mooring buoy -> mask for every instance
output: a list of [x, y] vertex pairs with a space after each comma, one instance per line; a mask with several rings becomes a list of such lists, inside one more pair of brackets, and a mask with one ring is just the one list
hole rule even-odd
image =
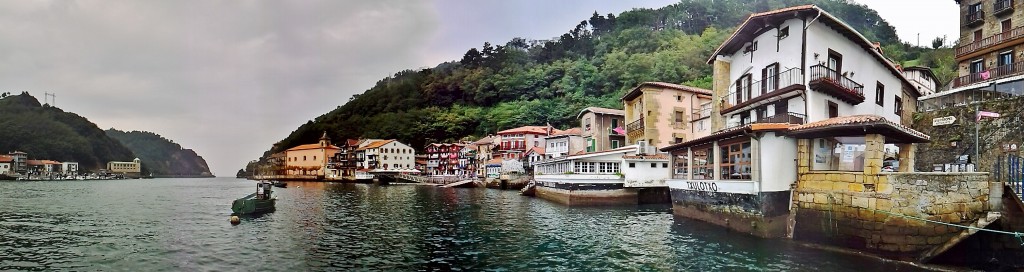
[[230, 220], [229, 220], [232, 225], [236, 225], [240, 224], [240, 218], [237, 216], [234, 215], [230, 217]]

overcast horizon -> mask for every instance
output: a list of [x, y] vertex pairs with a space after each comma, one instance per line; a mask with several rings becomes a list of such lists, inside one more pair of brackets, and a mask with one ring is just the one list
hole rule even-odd
[[[367, 2], [350, 0], [336, 1], [28, 1], [0, 0], [0, 90], [14, 94], [26, 91], [42, 101], [44, 92], [57, 94], [55, 106], [88, 118], [102, 129], [139, 130], [154, 132], [200, 154], [218, 176], [230, 176], [300, 125], [347, 102], [352, 95], [364, 92], [379, 80], [401, 70], [433, 67], [442, 62], [459, 60], [468, 48], [479, 48], [483, 43], [502, 44], [516, 36], [535, 41], [557, 37], [596, 12], [617, 14], [635, 8], [659, 8], [679, 1], [582, 1], [503, 1], [485, 2], [458, 0], [418, 1], [387, 0]], [[932, 38], [946, 36], [948, 45], [958, 38], [958, 19], [929, 21], [937, 17], [958, 18], [957, 4], [924, 0], [904, 1], [855, 0], [877, 10], [880, 16], [894, 26], [901, 39], [915, 45], [919, 33], [921, 45], [930, 45]]]

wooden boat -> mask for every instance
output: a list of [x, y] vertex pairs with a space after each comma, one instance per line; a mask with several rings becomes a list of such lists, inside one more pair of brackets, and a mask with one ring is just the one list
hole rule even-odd
[[17, 176], [5, 174], [0, 174], [0, 180], [17, 180], [18, 178]]
[[271, 183], [262, 182], [257, 184], [257, 192], [249, 195], [245, 197], [234, 200], [232, 207], [232, 211], [234, 215], [258, 214], [262, 213], [271, 212], [275, 210], [276, 197], [272, 195]]

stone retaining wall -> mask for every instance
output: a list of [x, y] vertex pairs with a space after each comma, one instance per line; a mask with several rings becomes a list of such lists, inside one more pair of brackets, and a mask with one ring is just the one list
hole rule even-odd
[[864, 250], [894, 257], [907, 259], [915, 257], [922, 252], [944, 243], [964, 229], [889, 215], [884, 212], [962, 225], [969, 225], [992, 209], [989, 199], [991, 185], [988, 173], [887, 173], [867, 175], [862, 172], [808, 172], [800, 175], [794, 195], [794, 213], [796, 220], [794, 238]]

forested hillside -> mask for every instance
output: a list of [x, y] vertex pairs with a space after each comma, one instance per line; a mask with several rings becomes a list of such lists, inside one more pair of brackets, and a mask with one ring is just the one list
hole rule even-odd
[[155, 133], [143, 131], [122, 131], [111, 128], [105, 131], [108, 136], [119, 141], [137, 155], [152, 175], [157, 176], [212, 176], [205, 160], [191, 149], [184, 149], [178, 144]]
[[[419, 149], [428, 142], [456, 140], [466, 136], [479, 136], [517, 126], [549, 123], [562, 129], [576, 124], [575, 115], [586, 106], [621, 108], [619, 97], [642, 81], [660, 81], [709, 88], [711, 84], [711, 67], [705, 63], [716, 47], [751, 13], [811, 3], [839, 17], [873, 41], [881, 41], [887, 55], [900, 62], [913, 59], [916, 65], [932, 66], [945, 65], [949, 72], [936, 71], [946, 81], [952, 76], [951, 51], [948, 56], [934, 53], [932, 48], [915, 48], [899, 42], [894, 29], [873, 10], [861, 5], [845, 1], [821, 0], [802, 1], [790, 0], [684, 0], [679, 3], [658, 9], [637, 9], [616, 15], [595, 13], [561, 36], [548, 40], [531, 40], [520, 38], [501, 43], [484, 43], [482, 47], [469, 49], [461, 60], [443, 63], [431, 69], [402, 71], [381, 80], [372, 88], [339, 104], [343, 105], [302, 125], [280, 142], [275, 151], [299, 144], [314, 143], [324, 130], [334, 139], [362, 137], [375, 138], [395, 138]], [[940, 63], [946, 56], [950, 63]]]
[[81, 116], [47, 105], [41, 105], [37, 99], [27, 93], [0, 98], [0, 150], [3, 154], [16, 150], [27, 152], [30, 159], [44, 159], [79, 162], [81, 169], [86, 171], [105, 168], [108, 161], [130, 161], [136, 157], [131, 151], [119, 142], [109, 137], [93, 123]]

